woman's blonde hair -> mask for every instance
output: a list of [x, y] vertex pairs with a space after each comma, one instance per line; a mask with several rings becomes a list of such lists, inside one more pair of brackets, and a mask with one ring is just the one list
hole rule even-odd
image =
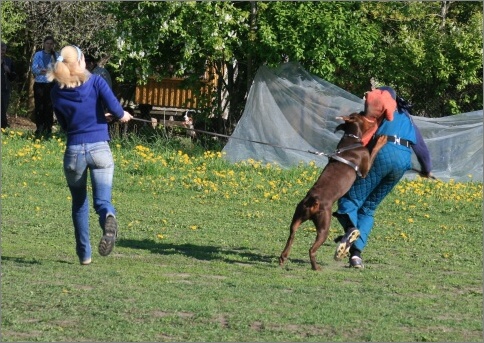
[[49, 69], [46, 75], [49, 81], [57, 81], [61, 88], [73, 88], [81, 85], [89, 79], [90, 73], [86, 70], [85, 65], [81, 67], [81, 62], [84, 58], [83, 54], [77, 46], [71, 45], [63, 47], [58, 58], [52, 69]]

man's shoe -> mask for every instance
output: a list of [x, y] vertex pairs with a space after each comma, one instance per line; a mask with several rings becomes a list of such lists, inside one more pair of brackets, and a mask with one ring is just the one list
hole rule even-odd
[[336, 249], [334, 257], [334, 260], [339, 261], [346, 257], [349, 253], [350, 248], [354, 241], [360, 236], [360, 231], [356, 228], [350, 228], [346, 233], [341, 240]]
[[352, 268], [356, 268], [363, 269], [364, 267], [363, 263], [361, 258], [357, 256], [352, 256], [349, 261], [349, 267]]
[[99, 244], [98, 251], [101, 256], [106, 256], [110, 254], [114, 247], [117, 235], [117, 221], [113, 215], [108, 215], [105, 222], [104, 229], [104, 234], [101, 239]]

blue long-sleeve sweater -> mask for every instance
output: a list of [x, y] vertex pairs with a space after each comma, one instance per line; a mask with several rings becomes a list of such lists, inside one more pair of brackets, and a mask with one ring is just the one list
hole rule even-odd
[[53, 65], [59, 55], [59, 53], [53, 51], [52, 53], [46, 53], [43, 49], [34, 54], [32, 62], [32, 72], [35, 77], [35, 82], [40, 83], [49, 83], [45, 74], [41, 74], [41, 69], [48, 69], [49, 65]]
[[413, 150], [421, 167], [421, 172], [424, 174], [429, 174], [432, 169], [432, 164], [430, 154], [427, 146], [418, 127], [414, 123], [410, 116], [409, 116], [413, 125], [415, 129], [416, 139], [416, 143], [412, 147]]
[[103, 105], [116, 119], [120, 119], [124, 116], [124, 111], [120, 103], [111, 90], [104, 79], [98, 75], [90, 75], [89, 79], [83, 84], [74, 88], [60, 88], [58, 84], [54, 85], [51, 94], [52, 101], [56, 117], [60, 125], [67, 132], [67, 145], [73, 145], [87, 143], [92, 143], [110, 140], [107, 123]]
[[[410, 115], [407, 110], [399, 108], [394, 114], [394, 120], [390, 121], [384, 120], [382, 124], [378, 129], [376, 135], [385, 135], [396, 136], [410, 141], [413, 143], [411, 147], [414, 152], [421, 167], [421, 173], [427, 174], [431, 172], [432, 168], [432, 164], [430, 154], [427, 146], [418, 128], [414, 123]], [[402, 147], [400, 148], [404, 149], [406, 148]]]

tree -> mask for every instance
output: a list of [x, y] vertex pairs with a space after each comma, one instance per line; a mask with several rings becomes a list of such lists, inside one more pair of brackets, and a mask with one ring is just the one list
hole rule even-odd
[[1, 27], [2, 31], [2, 40], [6, 40], [12, 48], [11, 54], [15, 57], [16, 66], [23, 76], [19, 85], [19, 92], [29, 94], [29, 108], [33, 107], [33, 99], [32, 88], [33, 80], [30, 70], [31, 59], [36, 50], [42, 47], [43, 38], [48, 35], [52, 35], [56, 40], [56, 49], [59, 49], [65, 45], [70, 44], [78, 45], [86, 53], [91, 52], [106, 59], [110, 59], [110, 54], [114, 49], [112, 45], [113, 38], [106, 34], [113, 31], [114, 23], [110, 15], [103, 12], [104, 5], [100, 2], [54, 1], [50, 2], [28, 1], [8, 1], [2, 1], [1, 11], [2, 15]]
[[275, 65], [281, 62], [281, 56], [286, 60], [297, 61], [310, 72], [355, 94], [362, 94], [367, 90], [366, 85], [372, 75], [370, 61], [374, 59], [378, 53], [375, 49], [375, 45], [379, 37], [379, 23], [370, 21], [361, 10], [363, 3], [359, 2], [322, 2], [273, 2], [261, 4], [259, 13], [258, 52], [261, 57], [268, 65]]
[[[245, 68], [239, 67], [246, 62], [247, 33], [249, 29], [248, 20], [250, 3], [215, 2], [109, 2], [110, 10], [118, 20], [116, 62], [118, 70], [118, 80], [145, 83], [148, 77], [162, 78], [171, 75], [188, 77], [188, 84], [194, 88], [207, 67], [214, 67], [219, 77], [220, 84], [217, 93], [216, 106], [209, 112], [219, 119], [228, 105], [223, 100], [222, 94], [226, 90], [230, 99], [229, 117], [238, 119], [242, 104], [246, 94], [247, 77]], [[125, 19], [125, 13], [130, 13], [130, 19]]]
[[371, 21], [379, 23], [381, 32], [379, 42], [374, 48], [382, 53], [373, 65], [374, 76], [382, 82], [394, 86], [400, 94], [413, 103], [417, 115], [436, 117], [476, 110], [482, 108], [482, 72], [482, 3], [442, 1], [442, 2], [366, 2], [362, 8]]
[[[481, 7], [479, 3], [440, 2], [202, 2], [132, 2], [110, 3], [111, 10], [118, 19], [118, 67], [124, 78], [136, 78], [138, 82], [144, 82], [148, 76], [157, 75], [161, 78], [168, 73], [179, 75], [200, 75], [207, 64], [216, 66], [222, 81], [218, 90], [217, 115], [225, 110], [221, 96], [226, 90], [230, 103], [229, 120], [236, 123], [242, 112], [242, 106], [258, 66], [265, 64], [275, 66], [285, 60], [297, 61], [309, 71], [355, 94], [364, 94], [371, 77], [396, 88], [399, 93], [415, 104], [417, 114], [432, 116], [449, 115], [482, 106], [482, 68]], [[131, 13], [131, 18], [126, 20], [124, 13]]]
[[258, 67], [264, 64], [275, 66], [287, 60], [298, 62], [309, 71], [355, 94], [363, 95], [372, 76], [381, 83], [395, 87], [398, 92], [413, 103], [417, 114], [429, 116], [448, 115], [482, 108], [482, 3], [453, 1], [417, 2], [386, 2], [314, 1], [292, 2], [184, 1], [72, 2], [2, 1], [2, 39], [9, 41], [25, 65], [46, 34], [53, 34], [60, 44], [78, 44], [85, 51], [104, 57], [119, 82], [146, 82], [148, 77], [185, 76], [187, 87], [196, 88], [207, 66], [215, 68], [220, 82], [207, 103], [216, 104], [205, 113], [219, 119], [228, 113], [227, 127], [233, 127], [241, 116], [246, 98]]
[[[243, 104], [256, 71], [261, 64], [278, 65], [285, 57], [300, 62], [312, 72], [321, 75], [331, 81], [337, 80], [341, 86], [351, 86], [349, 90], [358, 90], [355, 75], [345, 79], [350, 69], [358, 70], [368, 80], [370, 76], [367, 68], [355, 68], [356, 64], [363, 67], [366, 58], [373, 56], [373, 47], [367, 43], [376, 40], [378, 33], [365, 21], [364, 15], [354, 15], [364, 20], [346, 20], [349, 13], [358, 14], [359, 3], [307, 2], [190, 2], [121, 2], [110, 4], [110, 9], [118, 19], [118, 50], [120, 74], [125, 78], [136, 78], [137, 82], [145, 82], [148, 75], [162, 77], [171, 72], [177, 75], [200, 74], [207, 64], [216, 67], [221, 82], [218, 92], [216, 115], [220, 115], [225, 109], [222, 94], [226, 91], [230, 102], [229, 119], [235, 124], [242, 114]], [[131, 13], [131, 20], [121, 20], [125, 13]], [[351, 53], [356, 49], [361, 51], [357, 54]]]

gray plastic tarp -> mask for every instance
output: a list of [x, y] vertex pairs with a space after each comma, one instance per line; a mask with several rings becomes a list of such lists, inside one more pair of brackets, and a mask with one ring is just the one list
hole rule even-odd
[[[342, 133], [333, 131], [340, 122], [335, 117], [363, 110], [363, 100], [328, 82], [308, 73], [299, 64], [287, 63], [274, 70], [264, 66], [258, 70], [249, 94], [243, 114], [226, 146], [223, 150], [227, 159], [232, 162], [239, 162], [251, 159], [267, 163], [274, 163], [286, 168], [313, 161], [319, 166], [324, 167], [327, 162], [327, 157], [313, 154], [307, 151], [329, 153], [334, 151]], [[433, 166], [433, 173], [438, 179], [461, 181], [483, 181], [483, 110], [474, 112], [436, 118], [413, 117], [414, 122], [419, 128], [430, 150]], [[413, 153], [413, 166], [417, 171], [420, 167]], [[414, 178], [416, 173], [409, 171], [405, 177]]]

